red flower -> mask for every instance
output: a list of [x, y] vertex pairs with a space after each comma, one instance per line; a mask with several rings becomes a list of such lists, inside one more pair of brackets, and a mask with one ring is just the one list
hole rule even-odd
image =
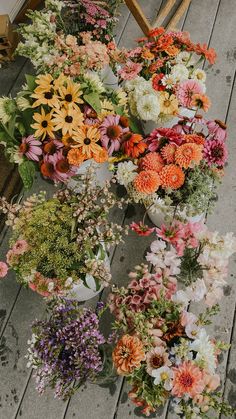
[[165, 86], [161, 83], [162, 78], [163, 80], [164, 75], [163, 73], [159, 73], [159, 74], [154, 75], [152, 79], [152, 86], [154, 90], [159, 91], [163, 91], [165, 90]]
[[149, 33], [149, 37], [157, 37], [164, 33], [165, 31], [166, 30], [162, 27], [158, 27], [160, 28], [155, 28], [150, 31]]
[[202, 46], [200, 43], [197, 43], [195, 47], [195, 52], [200, 55], [204, 55], [207, 60], [208, 60], [210, 64], [214, 64], [217, 57], [217, 55], [213, 47], [208, 49], [208, 47], [206, 43], [205, 42]]
[[150, 228], [141, 221], [138, 223], [132, 222], [130, 226], [131, 230], [135, 232], [140, 236], [148, 236], [153, 232], [155, 231], [155, 228]]
[[123, 149], [125, 154], [130, 157], [132, 158], [136, 158], [140, 156], [146, 149], [147, 148], [147, 144], [141, 140], [143, 140], [143, 138], [141, 135], [137, 134], [128, 133], [124, 135], [125, 140], [123, 144]]

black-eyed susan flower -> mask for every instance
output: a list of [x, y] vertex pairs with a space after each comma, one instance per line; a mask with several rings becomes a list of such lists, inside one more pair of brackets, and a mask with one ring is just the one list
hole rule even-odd
[[59, 92], [61, 105], [63, 105], [67, 108], [71, 107], [75, 109], [79, 109], [77, 105], [80, 103], [83, 103], [83, 101], [80, 97], [82, 93], [80, 89], [80, 84], [76, 83], [73, 83], [73, 81], [69, 79], [66, 86], [64, 86], [64, 85], [59, 88]]
[[53, 87], [54, 80], [51, 74], [47, 74], [43, 75], [39, 75], [35, 80], [35, 84], [36, 82], [37, 86], [35, 90], [39, 92], [48, 91]]
[[54, 125], [52, 121], [52, 112], [50, 112], [46, 114], [44, 108], [41, 108], [41, 113], [34, 113], [33, 118], [36, 122], [30, 126], [35, 130], [34, 136], [37, 138], [42, 137], [43, 140], [47, 135], [51, 138], [55, 138], [53, 131], [55, 131]]
[[34, 99], [36, 99], [34, 103], [32, 105], [33, 108], [37, 107], [41, 105], [47, 105], [52, 108], [56, 108], [60, 107], [59, 99], [57, 95], [55, 94], [54, 93], [52, 89], [41, 91], [37, 91], [37, 87], [34, 92], [31, 96]]
[[99, 131], [96, 127], [85, 125], [75, 131], [73, 137], [76, 143], [77, 144], [70, 147], [75, 148], [81, 148], [82, 153], [86, 155], [88, 159], [89, 158], [90, 158], [97, 154], [101, 151], [102, 147], [98, 144], [97, 143], [100, 139], [100, 133]]
[[60, 109], [56, 109], [54, 113], [54, 117], [52, 120], [55, 125], [55, 129], [56, 131], [61, 130], [64, 137], [67, 134], [72, 135], [73, 130], [77, 130], [80, 125], [82, 125], [83, 121], [83, 115], [79, 109], [75, 110], [71, 108], [70, 109], [62, 108]]

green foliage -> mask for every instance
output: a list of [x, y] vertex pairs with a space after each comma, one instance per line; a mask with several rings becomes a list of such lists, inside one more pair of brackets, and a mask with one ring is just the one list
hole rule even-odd
[[34, 182], [35, 174], [35, 166], [33, 162], [31, 161], [26, 160], [18, 166], [19, 173], [23, 182], [25, 189], [30, 189], [32, 186]]

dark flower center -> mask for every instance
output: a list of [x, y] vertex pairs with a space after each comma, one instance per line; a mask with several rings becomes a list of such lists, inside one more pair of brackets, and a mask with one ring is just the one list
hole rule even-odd
[[48, 99], [52, 99], [53, 95], [53, 94], [50, 90], [48, 93], [47, 91], [44, 95], [45, 98]]
[[69, 163], [64, 159], [60, 160], [56, 163], [56, 168], [59, 172], [63, 173], [67, 173], [69, 169]]
[[181, 383], [184, 387], [189, 388], [191, 385], [192, 387], [193, 382], [193, 378], [190, 374], [186, 373], [184, 374], [182, 374], [182, 375], [179, 380], [180, 380]]
[[41, 124], [42, 127], [45, 128], [48, 126], [48, 122], [45, 120], [43, 120]]
[[46, 163], [44, 162], [41, 166], [41, 172], [43, 175], [43, 176], [47, 177], [51, 177], [53, 175], [54, 171], [54, 167], [52, 163]]
[[122, 131], [121, 127], [120, 127], [117, 125], [112, 125], [107, 128], [107, 135], [110, 139], [114, 140], [118, 138], [121, 135]]
[[68, 123], [72, 123], [73, 119], [73, 117], [68, 115], [65, 117], [65, 121]]
[[223, 129], [227, 129], [227, 125], [223, 122], [221, 120], [217, 120], [217, 118], [215, 121], [219, 126], [220, 127]]
[[223, 150], [224, 149], [220, 148], [217, 147], [213, 149], [212, 152], [212, 156], [216, 158], [222, 158], [224, 154]]
[[22, 143], [20, 146], [20, 152], [24, 154], [28, 151], [30, 147], [29, 144], [25, 143]]
[[72, 95], [71, 94], [67, 94], [65, 95], [65, 99], [67, 102], [71, 102], [72, 100]]
[[57, 149], [55, 144], [51, 141], [47, 143], [44, 146], [44, 152], [49, 154], [53, 154], [55, 153]]
[[163, 359], [161, 356], [155, 355], [151, 358], [151, 363], [152, 367], [156, 369], [161, 367], [164, 364]]
[[84, 144], [87, 145], [88, 145], [92, 142], [91, 141], [90, 139], [86, 137], [84, 140]]

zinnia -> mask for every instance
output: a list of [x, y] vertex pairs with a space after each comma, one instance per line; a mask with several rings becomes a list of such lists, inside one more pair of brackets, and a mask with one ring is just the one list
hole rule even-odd
[[173, 164], [171, 164], [164, 166], [164, 167], [160, 173], [161, 185], [165, 188], [177, 189], [181, 187], [184, 183], [185, 177], [184, 173], [181, 168]]
[[154, 171], [152, 170], [148, 170], [146, 171], [142, 171], [138, 174], [134, 180], [134, 185], [137, 191], [141, 193], [150, 194], [154, 193], [159, 187], [161, 183], [159, 175]]
[[194, 363], [190, 361], [186, 361], [179, 366], [172, 369], [174, 373], [173, 385], [172, 392], [173, 395], [181, 398], [182, 397], [188, 395], [193, 398], [197, 395], [202, 393], [205, 387], [203, 379], [204, 377], [202, 372], [198, 366], [194, 365]]
[[203, 151], [203, 156], [206, 160], [209, 166], [213, 165], [214, 164], [220, 167], [224, 166], [227, 160], [228, 154], [226, 146], [224, 140], [209, 140], [205, 142], [205, 143]]
[[124, 335], [118, 342], [113, 352], [112, 356], [115, 367], [119, 375], [127, 375], [133, 372], [134, 368], [135, 369], [141, 366], [141, 362], [145, 360], [145, 355], [142, 343], [137, 336]]
[[203, 94], [203, 89], [200, 83], [195, 80], [191, 79], [190, 80], [186, 80], [180, 83], [177, 90], [177, 97], [181, 105], [187, 108], [191, 108], [192, 106], [193, 96], [197, 94]]

